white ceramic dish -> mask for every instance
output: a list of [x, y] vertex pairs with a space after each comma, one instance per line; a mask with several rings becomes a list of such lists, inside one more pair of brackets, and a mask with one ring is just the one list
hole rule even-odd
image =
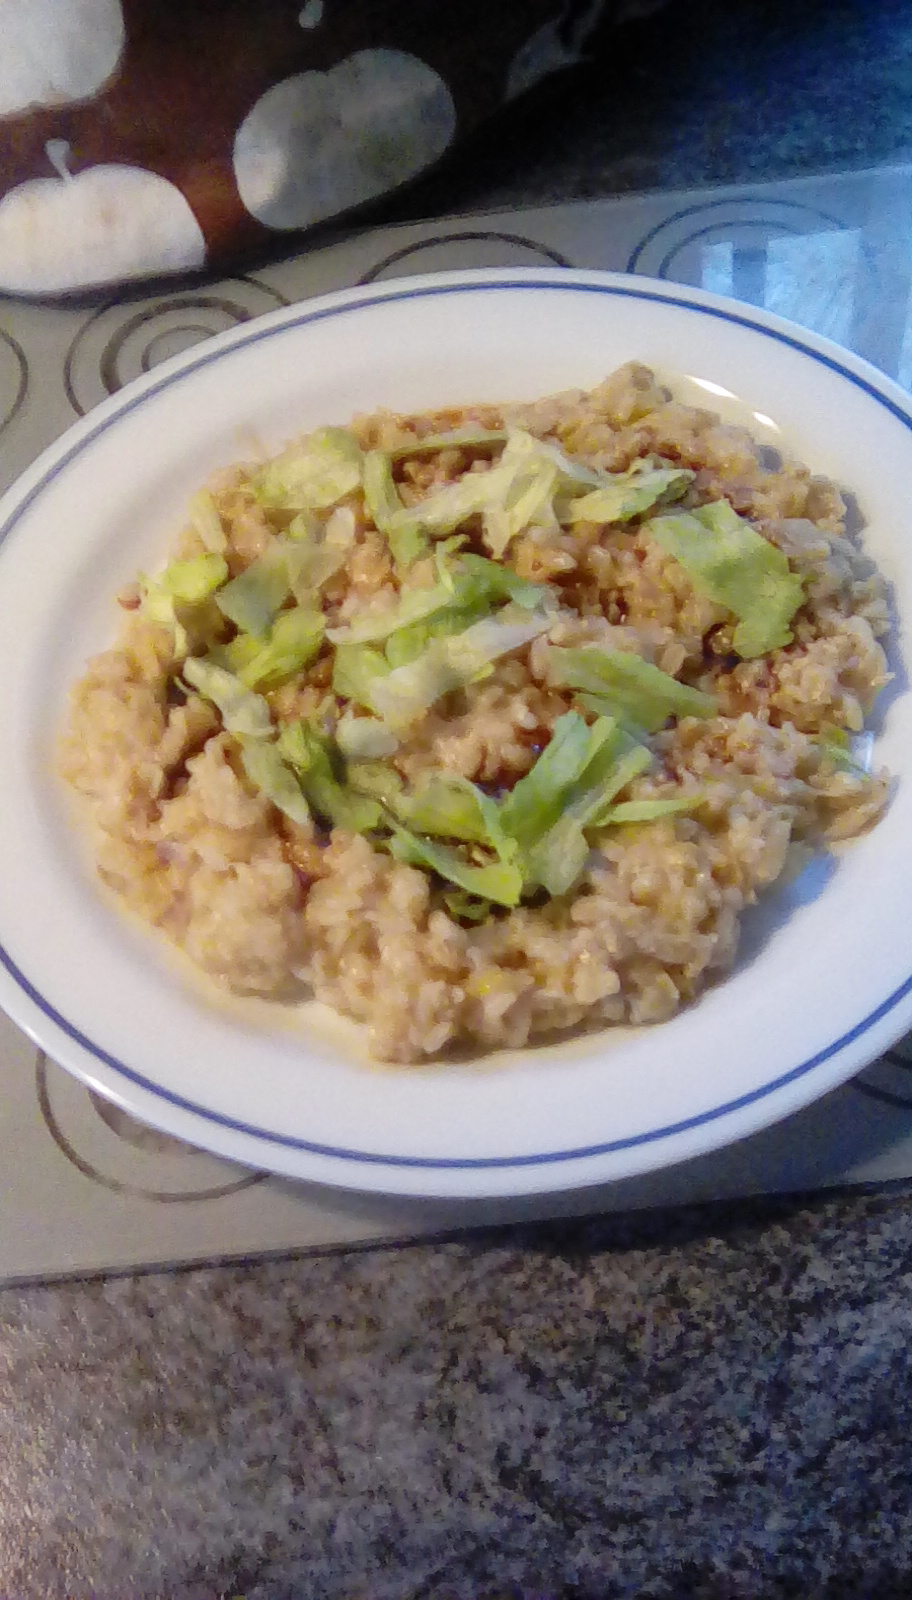
[[139, 567], [160, 561], [188, 496], [214, 467], [249, 453], [252, 436], [274, 449], [292, 432], [382, 405], [402, 410], [477, 399], [531, 398], [565, 386], [590, 385], [629, 357], [687, 378], [679, 388], [722, 410], [747, 409], [761, 438], [785, 442], [815, 469], [832, 474], [856, 495], [866, 521], [865, 544], [892, 584], [898, 616], [896, 667], [912, 610], [912, 404], [901, 390], [853, 356], [777, 319], [688, 288], [607, 274], [533, 271], [441, 274], [332, 295], [252, 322], [169, 363], [101, 406], [47, 452], [0, 504], [0, 635], [5, 645], [0, 691], [0, 884], [0, 1004], [59, 1062], [142, 1119], [219, 1154], [301, 1178], [384, 1193], [475, 1196], [538, 1192], [611, 1180], [694, 1156], [780, 1119], [853, 1074], [912, 1025], [912, 955], [904, 934], [912, 890], [912, 704], [902, 674], [885, 696], [876, 754], [898, 775], [896, 799], [882, 824], [827, 867], [813, 868], [747, 925], [743, 958], [731, 978], [678, 1018], [652, 1030], [607, 1033], [482, 1061], [404, 1069], [369, 1068], [356, 1031], [312, 1005], [298, 1012], [214, 1002], [161, 946], [100, 897], [51, 770], [51, 749], [68, 685], [113, 632], [112, 594]]

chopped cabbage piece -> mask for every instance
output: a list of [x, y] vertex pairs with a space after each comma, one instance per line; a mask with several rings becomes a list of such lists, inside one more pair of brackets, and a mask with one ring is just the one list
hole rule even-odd
[[499, 860], [482, 865], [473, 865], [459, 849], [425, 838], [397, 825], [389, 845], [391, 853], [399, 860], [411, 865], [428, 868], [470, 894], [509, 908], [518, 905], [522, 889], [522, 876], [518, 867], [512, 862]]
[[661, 503], [681, 497], [694, 476], [691, 471], [682, 469], [655, 469], [645, 471], [623, 473], [603, 486], [569, 502], [560, 514], [560, 520], [571, 523], [582, 521], [597, 523], [625, 522]]
[[492, 910], [491, 902], [472, 895], [463, 890], [455, 889], [446, 893], [443, 897], [444, 904], [450, 916], [456, 920], [479, 924], [485, 921], [490, 917]]
[[457, 774], [440, 772], [429, 774], [413, 794], [404, 798], [395, 809], [399, 818], [417, 832], [489, 845], [501, 860], [512, 861], [517, 856], [517, 842], [506, 832], [501, 809], [495, 801], [469, 780]]
[[227, 731], [239, 737], [268, 738], [274, 733], [269, 705], [263, 697], [247, 688], [236, 676], [223, 667], [210, 660], [190, 657], [183, 665], [183, 679], [217, 707]]
[[389, 452], [392, 460], [400, 460], [415, 455], [437, 452], [456, 447], [478, 447], [499, 445], [507, 440], [507, 433], [502, 430], [488, 430], [470, 425], [426, 436], [395, 447]]
[[397, 567], [408, 567], [427, 547], [427, 541], [418, 521], [403, 514], [405, 510], [393, 479], [390, 455], [382, 451], [376, 450], [366, 453], [363, 469], [364, 494], [367, 507], [377, 529], [386, 536]]
[[295, 769], [306, 797], [312, 809], [325, 818], [334, 826], [356, 833], [369, 832], [380, 824], [383, 818], [383, 807], [375, 800], [356, 791], [340, 781], [333, 769], [332, 754], [327, 741], [305, 720], [287, 724], [281, 731], [278, 742], [279, 753]]
[[661, 798], [626, 801], [613, 805], [602, 818], [601, 826], [650, 822], [667, 816], [692, 812], [700, 803], [702, 795], [698, 793], [670, 798]]
[[434, 586], [403, 591], [397, 604], [382, 610], [370, 610], [355, 618], [348, 626], [330, 630], [328, 636], [334, 644], [376, 642], [445, 612], [477, 611], [491, 608], [501, 601], [512, 600], [528, 612], [556, 598], [550, 586], [532, 583], [521, 578], [511, 569], [480, 556], [464, 555], [454, 562], [444, 563], [443, 576]]
[[222, 554], [227, 547], [227, 539], [221, 519], [211, 492], [205, 489], [197, 492], [190, 500], [189, 509], [191, 524], [208, 551], [217, 554]]
[[533, 842], [524, 852], [524, 874], [527, 884], [541, 884], [552, 896], [567, 893], [577, 881], [590, 855], [586, 829], [601, 826], [616, 796], [651, 764], [652, 754], [643, 746], [632, 741], [617, 724], [606, 718], [598, 743], [588, 763], [572, 788], [565, 793], [562, 813], [546, 833]]
[[318, 520], [305, 513], [294, 517], [287, 533], [294, 546], [285, 550], [291, 592], [300, 603], [312, 598], [345, 564], [355, 541], [356, 519], [350, 507], [340, 506], [333, 511], [324, 527]]
[[404, 787], [402, 779], [396, 770], [386, 762], [370, 760], [353, 759], [348, 762], [346, 776], [348, 786], [355, 791], [380, 801], [386, 809], [396, 812]]
[[357, 717], [347, 711], [340, 719], [336, 729], [336, 742], [348, 761], [374, 761], [394, 754], [400, 742], [381, 721], [369, 716]]
[[246, 569], [224, 586], [217, 595], [217, 603], [224, 616], [236, 625], [240, 631], [265, 638], [274, 619], [291, 593], [291, 578], [289, 568], [289, 542], [278, 541], [252, 562]]
[[318, 654], [323, 641], [325, 622], [321, 612], [299, 606], [278, 614], [265, 642], [257, 641], [257, 651], [236, 668], [238, 677], [249, 688], [277, 688], [307, 666]]
[[804, 597], [803, 578], [790, 570], [786, 555], [766, 539], [723, 498], [690, 513], [655, 518], [645, 525], [650, 536], [684, 568], [696, 588], [739, 619], [733, 637], [734, 650], [744, 659], [753, 659], [788, 644], [793, 637], [789, 626]]
[[565, 797], [583, 773], [600, 742], [613, 731], [614, 724], [596, 734], [578, 713], [571, 711], [559, 717], [555, 723], [551, 738], [528, 773], [518, 781], [503, 803], [502, 816], [504, 829], [524, 847], [532, 844], [552, 827], [561, 814]]
[[586, 706], [602, 714], [613, 715], [648, 732], [656, 732], [671, 717], [708, 717], [715, 713], [717, 706], [712, 696], [682, 684], [632, 652], [605, 650], [594, 645], [570, 649], [551, 647], [548, 652], [548, 677], [553, 686], [586, 691]]
[[320, 429], [267, 463], [254, 478], [252, 486], [256, 499], [265, 506], [278, 509], [303, 511], [328, 508], [359, 487], [362, 475], [362, 452], [353, 434], [345, 428], [329, 427]]
[[171, 563], [154, 581], [179, 604], [200, 604], [214, 593], [228, 576], [228, 568], [223, 556], [217, 553], [208, 552], [204, 554]]
[[438, 699], [453, 689], [464, 687], [486, 675], [493, 661], [529, 642], [552, 626], [553, 616], [549, 613], [528, 613], [510, 604], [495, 616], [484, 618], [457, 635], [434, 639], [416, 659], [372, 680], [370, 707], [396, 732], [406, 729]]
[[374, 693], [377, 683], [390, 673], [389, 664], [380, 652], [368, 645], [343, 644], [337, 647], [334, 660], [332, 686], [335, 693], [344, 699], [350, 700], [370, 711], [380, 714], [374, 702]]
[[175, 654], [184, 657], [189, 651], [189, 638], [178, 608], [200, 605], [212, 596], [227, 577], [228, 569], [222, 555], [209, 553], [173, 562], [155, 577], [143, 576], [140, 581], [142, 614], [152, 621], [168, 626], [173, 633]]
[[439, 489], [414, 506], [395, 514], [390, 523], [391, 529], [413, 520], [437, 537], [451, 533], [472, 515], [483, 514], [486, 543], [495, 556], [501, 557], [513, 537], [549, 511], [565, 467], [568, 482], [580, 483], [578, 475], [583, 472], [585, 484], [602, 479], [568, 460], [555, 446], [547, 446], [522, 430], [511, 430], [499, 461], [485, 471], [466, 473], [456, 482]]
[[241, 744], [241, 757], [245, 772], [251, 783], [279, 809], [294, 822], [305, 825], [311, 821], [310, 809], [293, 770], [285, 763], [275, 743], [258, 739], [242, 739]]

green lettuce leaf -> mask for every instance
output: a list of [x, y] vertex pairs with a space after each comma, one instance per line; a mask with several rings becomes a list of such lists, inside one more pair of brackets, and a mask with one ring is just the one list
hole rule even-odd
[[618, 793], [651, 765], [652, 757], [649, 750], [634, 741], [610, 719], [605, 718], [603, 728], [597, 723], [599, 738], [591, 757], [573, 786], [564, 794], [562, 813], [548, 830], [526, 847], [522, 864], [527, 885], [540, 884], [552, 895], [564, 895], [575, 885], [591, 853], [585, 830], [602, 825]]
[[365, 500], [368, 510], [377, 529], [386, 536], [397, 567], [407, 567], [427, 549], [428, 542], [417, 519], [407, 516], [393, 478], [390, 454], [375, 449], [364, 456], [363, 479]]
[[433, 640], [451, 636], [462, 633], [474, 623], [489, 614], [487, 605], [466, 608], [451, 606], [441, 611], [428, 620], [397, 630], [386, 640], [385, 655], [390, 667], [400, 667], [419, 658]]
[[303, 603], [315, 597], [326, 583], [346, 564], [355, 541], [356, 521], [351, 507], [341, 506], [333, 511], [324, 526], [317, 518], [307, 513], [297, 514], [287, 532], [290, 543], [285, 549], [290, 589], [298, 601]]
[[217, 603], [223, 615], [242, 632], [265, 638], [276, 616], [291, 593], [291, 577], [289, 569], [290, 544], [286, 541], [278, 541], [252, 562], [245, 570], [224, 586], [217, 595]]
[[293, 767], [311, 808], [335, 826], [356, 833], [370, 832], [383, 821], [383, 808], [377, 801], [356, 791], [341, 781], [334, 771], [330, 744], [309, 724], [302, 720], [284, 726], [279, 736], [278, 749], [281, 757]]
[[838, 770], [858, 774], [867, 774], [869, 769], [863, 760], [859, 759], [853, 740], [846, 729], [828, 723], [820, 730], [814, 741], [823, 754]]
[[683, 469], [653, 469], [634, 473], [619, 474], [615, 480], [570, 502], [563, 510], [559, 520], [571, 523], [583, 521], [598, 523], [625, 522], [663, 502], [679, 498], [693, 479], [694, 473]]
[[381, 721], [369, 716], [357, 717], [347, 711], [339, 720], [336, 730], [336, 742], [346, 759], [353, 762], [378, 760], [394, 754], [400, 743]]
[[492, 906], [490, 901], [477, 898], [463, 890], [455, 889], [444, 894], [443, 901], [448, 913], [454, 920], [478, 924], [485, 922], [491, 916]]
[[465, 472], [459, 480], [436, 491], [414, 506], [394, 515], [389, 526], [394, 529], [409, 520], [416, 521], [435, 537], [450, 534], [470, 517], [479, 514], [484, 516], [485, 540], [494, 555], [501, 556], [512, 538], [549, 508], [561, 479], [559, 461], [566, 461], [559, 451], [547, 447], [520, 430], [512, 430], [499, 461], [484, 472]]
[[[274, 689], [291, 679], [315, 659], [323, 642], [325, 623], [322, 612], [299, 606], [278, 614], [265, 642], [256, 641], [256, 652], [236, 668], [240, 681], [251, 689]], [[248, 639], [250, 635], [240, 635], [240, 639]]]
[[397, 825], [388, 846], [391, 852], [399, 861], [431, 870], [471, 895], [511, 908], [518, 904], [522, 890], [522, 876], [518, 867], [512, 862], [497, 860], [484, 865], [473, 865], [459, 849], [425, 838]]
[[222, 555], [227, 547], [227, 537], [212, 494], [207, 490], [200, 490], [190, 499], [189, 510], [191, 524], [207, 551]]
[[713, 697], [683, 684], [631, 652], [605, 650], [595, 645], [571, 649], [552, 647], [548, 653], [548, 677], [552, 685], [586, 692], [586, 706], [603, 714], [613, 715], [648, 732], [656, 732], [671, 717], [707, 717], [715, 714], [717, 707]]
[[157, 575], [140, 578], [141, 613], [150, 620], [168, 626], [173, 633], [175, 654], [181, 658], [189, 652], [189, 637], [180, 611], [202, 604], [216, 592], [227, 576], [228, 568], [222, 556], [212, 552], [173, 562]]
[[374, 692], [378, 683], [390, 673], [389, 664], [380, 652], [368, 645], [344, 644], [337, 647], [334, 659], [332, 688], [337, 695], [381, 716], [374, 700]]
[[399, 819], [416, 832], [488, 845], [502, 861], [513, 861], [517, 854], [517, 843], [505, 829], [502, 810], [494, 800], [466, 778], [456, 774], [440, 772], [428, 774], [412, 795], [404, 796], [394, 809]]
[[269, 738], [274, 732], [269, 705], [262, 696], [250, 690], [228, 670], [207, 659], [188, 658], [183, 667], [183, 678], [203, 697], [215, 705], [228, 732], [238, 737]]
[[739, 516], [726, 500], [718, 500], [691, 513], [654, 518], [646, 526], [649, 535], [685, 569], [695, 588], [739, 618], [733, 639], [734, 650], [744, 659], [755, 659], [792, 641], [790, 624], [804, 597], [802, 577], [790, 570], [786, 555], [762, 536], [749, 521]]
[[255, 499], [265, 506], [277, 509], [303, 511], [328, 508], [360, 486], [362, 473], [362, 452], [353, 434], [344, 428], [327, 427], [317, 431], [297, 444], [291, 446], [265, 465], [251, 482]]
[[241, 742], [241, 758], [247, 777], [257, 790], [264, 794], [275, 806], [293, 821], [300, 824], [308, 824], [311, 819], [310, 809], [293, 770], [284, 762], [275, 744], [265, 740], [244, 738]]
[[591, 850], [582, 825], [577, 818], [569, 815], [559, 819], [549, 831], [536, 844], [524, 859], [524, 879], [526, 887], [540, 885], [554, 898], [569, 892], [577, 882], [588, 862]]
[[577, 712], [570, 711], [558, 718], [549, 741], [528, 773], [517, 782], [502, 804], [503, 827], [522, 847], [528, 847], [547, 832], [559, 818], [567, 795], [580, 778], [602, 741], [614, 733], [614, 724], [598, 730], [591, 729]]
[[511, 604], [494, 616], [481, 619], [459, 634], [432, 640], [419, 657], [371, 681], [371, 707], [395, 732], [404, 731], [438, 699], [454, 689], [464, 687], [486, 675], [494, 661], [529, 642], [552, 626], [553, 614], [529, 613]]
[[381, 802], [384, 808], [396, 814], [401, 803], [404, 789], [403, 781], [398, 772], [386, 762], [372, 760], [352, 759], [347, 762], [346, 775], [347, 786], [357, 793], [366, 795]]
[[612, 806], [608, 812], [603, 815], [600, 826], [609, 826], [650, 822], [668, 816], [693, 812], [701, 802], [702, 795], [698, 793], [674, 798], [663, 798], [647, 799], [622, 802]]
[[399, 460], [420, 454], [433, 453], [456, 447], [480, 447], [493, 446], [507, 442], [507, 433], [502, 430], [488, 430], [469, 425], [456, 429], [429, 435], [395, 447], [389, 452], [392, 460]]

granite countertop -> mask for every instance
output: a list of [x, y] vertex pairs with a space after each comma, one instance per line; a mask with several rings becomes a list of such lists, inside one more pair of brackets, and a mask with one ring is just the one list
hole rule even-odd
[[[912, 1386], [908, 1350], [912, 1288], [912, 1207], [908, 1185], [888, 1192], [750, 1202], [595, 1222], [551, 1224], [410, 1247], [0, 1291], [0, 1596], [5, 1600], [493, 1600], [888, 1600], [912, 1593], [912, 1500], [907, 1489]], [[912, 15], [900, 0], [679, 0], [672, 11], [604, 40], [600, 58], [572, 79], [543, 91], [504, 131], [385, 210], [386, 220], [604, 194], [624, 189], [741, 180], [864, 165], [908, 154], [912, 141]]]

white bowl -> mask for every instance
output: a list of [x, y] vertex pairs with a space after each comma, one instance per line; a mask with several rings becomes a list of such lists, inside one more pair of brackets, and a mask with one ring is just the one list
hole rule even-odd
[[[0, 504], [0, 635], [5, 645], [0, 690], [0, 884], [0, 1003], [57, 1061], [141, 1119], [237, 1161], [336, 1186], [401, 1194], [475, 1196], [545, 1192], [615, 1179], [696, 1156], [784, 1117], [858, 1071], [912, 1025], [912, 955], [903, 932], [912, 898], [912, 701], [898, 660], [912, 606], [909, 486], [912, 482], [912, 407], [905, 393], [857, 358], [776, 318], [689, 288], [610, 274], [530, 270], [452, 273], [376, 285], [301, 304], [242, 326], [164, 365], [91, 413], [45, 454]], [[213, 468], [249, 453], [254, 436], [273, 449], [294, 431], [383, 406], [405, 411], [467, 401], [532, 398], [568, 386], [588, 386], [631, 357], [681, 377], [678, 393], [748, 417], [760, 438], [782, 444], [853, 492], [865, 517], [864, 544], [892, 585], [898, 625], [893, 647], [898, 678], [882, 699], [876, 756], [898, 776], [895, 800], [878, 828], [774, 897], [747, 923], [743, 956], [732, 976], [675, 1020], [650, 1029], [614, 1031], [467, 1062], [394, 1069], [369, 1066], [358, 1030], [321, 1009], [218, 1002], [154, 936], [135, 926], [101, 895], [52, 769], [52, 749], [69, 685], [114, 632], [113, 593], [138, 568], [161, 559], [188, 497]]]

